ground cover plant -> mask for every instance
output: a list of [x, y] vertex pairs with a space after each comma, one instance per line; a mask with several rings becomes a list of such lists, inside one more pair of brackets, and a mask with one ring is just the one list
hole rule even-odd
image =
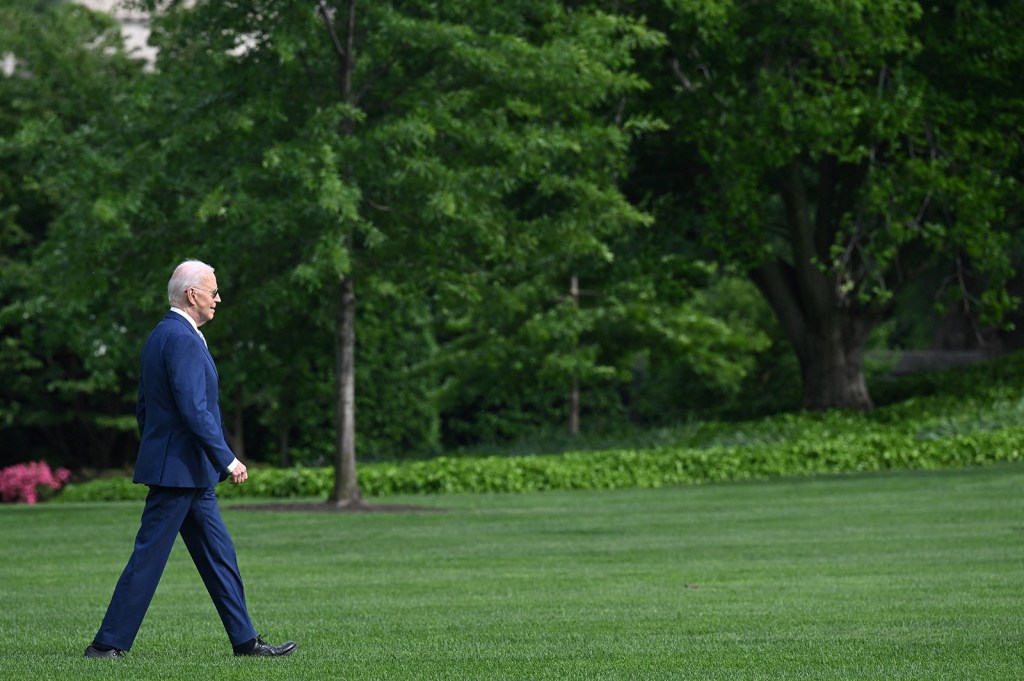
[[442, 511], [414, 513], [276, 512], [244, 509], [226, 500], [224, 515], [237, 543], [250, 606], [259, 629], [274, 641], [294, 637], [302, 646], [292, 659], [233, 659], [210, 601], [182, 546], [177, 546], [135, 647], [125, 661], [82, 659], [131, 544], [142, 505], [134, 502], [1, 506], [0, 633], [10, 653], [0, 656], [0, 678], [171, 679], [1004, 679], [1016, 677], [1024, 662], [1020, 576], [1024, 558], [1024, 464], [1002, 464], [965, 470], [892, 472], [649, 489], [407, 497], [390, 499]]
[[[576, 449], [560, 448], [558, 438], [538, 438], [524, 451], [522, 443], [425, 459], [366, 462], [359, 465], [359, 482], [366, 497], [430, 493], [519, 492], [560, 489], [615, 489], [899, 469], [940, 469], [1018, 461], [1024, 458], [1024, 404], [1019, 387], [1024, 381], [1024, 353], [1018, 352], [996, 360], [961, 369], [893, 379], [879, 375], [874, 388], [881, 406], [870, 412], [792, 412], [742, 421], [696, 420], [672, 428], [650, 429], [601, 438], [589, 436], [580, 440]], [[297, 467], [285, 469], [260, 468], [246, 485], [219, 487], [220, 497], [318, 497], [326, 499], [333, 487], [333, 469]], [[145, 489], [122, 476], [69, 484], [55, 500], [60, 502], [144, 499]]]

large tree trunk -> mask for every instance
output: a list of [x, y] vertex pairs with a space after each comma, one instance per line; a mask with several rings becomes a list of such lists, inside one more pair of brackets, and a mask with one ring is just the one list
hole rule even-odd
[[337, 312], [336, 361], [336, 452], [334, 489], [330, 502], [339, 506], [361, 505], [362, 499], [357, 477], [355, 451], [355, 389], [354, 362], [355, 332], [354, 325], [356, 302], [354, 287], [351, 277], [345, 277], [341, 283]]
[[[809, 296], [802, 297], [793, 268], [780, 261], [763, 265], [750, 273], [751, 277], [773, 309], [783, 331], [794, 350], [800, 366], [803, 392], [802, 407], [811, 410], [844, 409], [870, 410], [873, 406], [865, 380], [863, 358], [868, 335], [874, 323], [874, 316], [860, 307], [840, 307], [831, 291], [831, 283], [825, 276], [815, 283], [822, 287]], [[821, 302], [821, 306], [814, 306], [808, 299]]]
[[[810, 410], [844, 409], [870, 410], [873, 405], [865, 382], [863, 357], [868, 335], [877, 318], [876, 311], [859, 304], [856, 288], [863, 278], [863, 268], [854, 255], [844, 258], [839, 265], [832, 251], [839, 236], [839, 225], [850, 213], [856, 189], [862, 181], [867, 166], [842, 164], [836, 158], [825, 155], [811, 173], [797, 161], [781, 170], [775, 180], [785, 210], [789, 255], [762, 263], [749, 274], [773, 310], [799, 361], [803, 388], [803, 407]], [[810, 177], [816, 189], [809, 191], [806, 179]]]
[[801, 370], [803, 391], [803, 408], [811, 410], [825, 410], [835, 408], [871, 409], [873, 405], [865, 381], [863, 358], [869, 325], [867, 321], [856, 316], [843, 314], [837, 316], [821, 333], [808, 333], [797, 351], [797, 355]]

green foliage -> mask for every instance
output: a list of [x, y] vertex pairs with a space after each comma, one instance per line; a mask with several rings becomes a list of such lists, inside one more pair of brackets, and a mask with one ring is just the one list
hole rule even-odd
[[[792, 422], [752, 436], [734, 432], [708, 438], [707, 446], [673, 446], [647, 450], [608, 450], [596, 452], [573, 452], [556, 456], [438, 457], [430, 460], [395, 463], [363, 463], [359, 472], [363, 494], [382, 497], [399, 494], [516, 493], [551, 490], [644, 488], [757, 479], [886, 470], [926, 470], [984, 465], [1024, 460], [1024, 437], [1021, 433], [1024, 411], [1018, 406], [1012, 426], [939, 421], [912, 434], [878, 429], [865, 431], [863, 423], [838, 419], [822, 423]], [[333, 484], [333, 470], [319, 468], [257, 469], [243, 486], [220, 485], [218, 495], [224, 498], [269, 498], [326, 497]], [[69, 502], [144, 498], [144, 487], [127, 485], [124, 480], [113, 479], [68, 485], [55, 500]]]
[[[89, 456], [95, 465], [109, 465], [133, 439], [130, 399], [135, 352], [126, 327], [134, 322], [134, 290], [104, 268], [103, 260], [117, 257], [116, 246], [124, 236], [124, 224], [111, 216], [118, 200], [107, 196], [105, 181], [116, 162], [107, 155], [110, 138], [95, 131], [120, 124], [134, 86], [142, 76], [142, 65], [129, 59], [122, 48], [118, 24], [108, 15], [96, 13], [74, 3], [16, 0], [0, 6], [0, 56], [10, 57], [9, 70], [0, 71], [0, 423], [4, 444], [0, 459], [23, 460], [44, 451], [47, 457], [73, 466], [78, 457]], [[51, 260], [40, 259], [40, 250], [62, 227], [61, 221], [69, 206], [76, 206], [84, 218], [75, 224], [76, 242], [54, 250]], [[80, 301], [82, 290], [105, 301], [99, 319]]]
[[[455, 317], [442, 338], [458, 333], [438, 362], [448, 379], [441, 390], [446, 446], [459, 447], [490, 441], [509, 441], [537, 430], [548, 431], [567, 422], [569, 390], [574, 378], [579, 384], [583, 430], [596, 430], [622, 423], [667, 424], [719, 406], [723, 409], [744, 398], [743, 388], [772, 346], [767, 331], [774, 323], [753, 287], [736, 275], [686, 255], [682, 245], [643, 228], [610, 242], [615, 257], [605, 261], [561, 262], [555, 257], [540, 258], [532, 266], [547, 273], [513, 288], [497, 286], [486, 292], [490, 306], [476, 306]], [[569, 285], [575, 276], [579, 293], [574, 297]]]
[[[676, 314], [688, 320], [680, 328], [684, 336], [675, 343], [655, 343], [639, 357], [632, 368], [630, 390], [630, 416], [635, 423], [665, 425], [696, 417], [709, 418], [732, 415], [742, 418], [784, 410], [793, 406], [781, 388], [784, 379], [796, 369], [786, 364], [788, 347], [777, 331], [771, 312], [750, 282], [730, 271], [711, 278], [698, 288], [678, 297], [686, 302], [676, 304]], [[766, 385], [772, 386], [771, 394], [766, 394]]]
[[121, 476], [99, 479], [83, 483], [71, 483], [64, 488], [68, 493], [67, 497], [58, 496], [56, 500], [85, 502], [102, 501], [140, 501], [145, 499], [148, 491], [146, 486], [133, 483], [130, 477]]
[[[1024, 371], [1024, 352], [1001, 362], [932, 375], [926, 379], [908, 379], [923, 392], [867, 414], [854, 412], [788, 413], [743, 423], [709, 422], [686, 426], [675, 433], [676, 441], [645, 449], [627, 448], [571, 452], [546, 456], [445, 456], [419, 461], [365, 463], [359, 472], [365, 495], [521, 492], [561, 489], [610, 489], [675, 485], [897, 469], [923, 470], [975, 466], [1024, 459], [1024, 402], [1015, 383]], [[219, 494], [225, 497], [324, 497], [332, 482], [332, 469], [301, 468], [288, 470], [257, 470], [244, 486], [219, 486]], [[112, 482], [101, 481], [65, 487], [58, 500], [78, 501], [91, 499], [90, 486], [97, 485], [99, 498], [110, 498]]]
[[[236, 443], [246, 442], [246, 456], [284, 462], [286, 454], [315, 463], [333, 439], [339, 282], [344, 277], [356, 286], [358, 450], [369, 458], [435, 452], [441, 443], [438, 355], [446, 349], [435, 338], [466, 302], [489, 307], [491, 289], [529, 287], [538, 273], [528, 265], [538, 257], [593, 259], [608, 256], [607, 239], [648, 220], [615, 187], [631, 138], [653, 125], [648, 116], [613, 117], [620, 99], [644, 86], [630, 68], [634, 52], [660, 43], [642, 22], [547, 0], [523, 0], [486, 9], [473, 1], [432, 5], [371, 3], [356, 5], [354, 53], [341, 55], [335, 36], [346, 38], [347, 18], [334, 6], [274, 6], [253, 2], [136, 2], [152, 16], [152, 42], [160, 51], [156, 70], [128, 86], [101, 70], [107, 43], [66, 37], [83, 58], [69, 66], [53, 42], [39, 41], [40, 62], [83, 69], [64, 102], [25, 100], [40, 107], [18, 119], [22, 147], [45, 150], [46, 170], [31, 176], [50, 202], [41, 237], [9, 270], [14, 302], [1, 320], [27, 336], [24, 343], [3, 345], [5, 371], [21, 389], [40, 377], [15, 373], [33, 362], [48, 369], [47, 388], [78, 401], [74, 414], [89, 414], [92, 406], [132, 444], [130, 415], [138, 345], [165, 305], [161, 292], [174, 263], [195, 256], [216, 266], [226, 305], [207, 333], [222, 379], [222, 401]], [[567, 362], [553, 356], [547, 373], [554, 377], [596, 362], [584, 351]], [[85, 122], [67, 136], [47, 109], [76, 112]], [[48, 344], [32, 343], [32, 333], [49, 334], [65, 361], [54, 367]], [[0, 423], [25, 422], [20, 401], [12, 400]], [[83, 86], [106, 83], [105, 99], [94, 107]], [[42, 399], [54, 424], [65, 428], [70, 416]], [[114, 21], [78, 8], [72, 13], [115, 29]], [[84, 460], [109, 450], [102, 443], [80, 453]], [[539, 355], [547, 349], [540, 341], [525, 354]], [[338, 78], [350, 66], [351, 89]], [[38, 330], [24, 319], [48, 320]]]
[[[975, 319], [998, 320], [1017, 304], [1006, 287], [1021, 260], [1019, 235], [1021, 147], [1019, 140], [1024, 101], [1005, 85], [1024, 69], [1019, 36], [1024, 20], [1020, 3], [937, 3], [891, 0], [839, 4], [800, 0], [768, 4], [746, 0], [708, 3], [678, 0], [638, 4], [668, 37], [668, 46], [641, 68], [653, 86], [642, 98], [671, 128], [640, 148], [630, 189], [653, 204], [664, 229], [690, 229], [694, 240], [753, 274], [800, 361], [807, 407], [871, 407], [858, 374], [837, 390], [839, 366], [857, 366], [869, 328], [892, 313], [893, 297], [907, 284], [934, 273], [940, 299], [957, 299]], [[838, 338], [842, 349], [823, 348], [822, 338]]]
[[[360, 458], [369, 461], [425, 456], [563, 426], [570, 385], [581, 386], [584, 430], [612, 430], [626, 423], [667, 425], [688, 419], [748, 416], [794, 407], [796, 364], [780, 330], [738, 277], [767, 254], [791, 261], [779, 170], [794, 164], [810, 198], [822, 197], [833, 159], [848, 172], [860, 163], [871, 167], [833, 218], [806, 275], [836, 274], [829, 289], [853, 303], [893, 304], [892, 290], [925, 267], [936, 283], [974, 272], [970, 303], [998, 314], [1015, 302], [996, 286], [1018, 267], [1020, 99], [1010, 94], [1022, 65], [1020, 6], [991, 3], [920, 3], [884, 0], [841, 6], [794, 0], [771, 6], [745, 0], [616, 3], [515, 0], [509, 2], [357, 3], [352, 89], [343, 88], [343, 60], [329, 31], [347, 27], [340, 7], [266, 2], [135, 2], [152, 13], [159, 63], [151, 73], [125, 56], [114, 20], [71, 3], [17, 0], [0, 7], [0, 54], [16, 54], [15, 72], [0, 77], [0, 455], [103, 466], [129, 462], [136, 446], [132, 414], [138, 347], [166, 305], [162, 291], [173, 264], [188, 256], [214, 263], [228, 304], [207, 331], [222, 378], [222, 400], [235, 440], [252, 460], [320, 465], [333, 456], [338, 282], [347, 277], [357, 287], [357, 406]], [[893, 338], [923, 337], [922, 322], [892, 330]], [[741, 263], [735, 271], [712, 261], [713, 253]], [[568, 291], [574, 275], [582, 289], [577, 302]]]

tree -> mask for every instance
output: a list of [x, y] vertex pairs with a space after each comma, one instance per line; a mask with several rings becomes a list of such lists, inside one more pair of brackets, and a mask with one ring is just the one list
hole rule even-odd
[[[15, 1], [0, 6], [0, 57], [6, 58], [6, 67], [0, 74], [0, 428], [6, 456], [21, 458], [34, 455], [28, 450], [37, 449], [68, 463], [105, 466], [117, 461], [133, 440], [134, 418], [125, 418], [122, 361], [127, 345], [116, 310], [133, 292], [126, 288], [108, 302], [109, 315], [102, 322], [78, 318], [82, 307], [61, 288], [65, 269], [36, 266], [38, 254], [67, 204], [88, 199], [73, 192], [64, 169], [71, 167], [95, 167], [104, 141], [90, 136], [105, 121], [117, 121], [119, 109], [142, 75], [142, 66], [126, 57], [116, 21], [70, 3]], [[81, 244], [91, 244], [104, 235], [82, 233]], [[104, 206], [88, 204], [99, 216]]]
[[[671, 44], [642, 70], [654, 84], [650, 105], [671, 124], [671, 130], [642, 152], [638, 166], [649, 161], [695, 183], [703, 215], [692, 236], [711, 246], [720, 258], [743, 266], [773, 309], [800, 363], [805, 408], [871, 408], [871, 399], [864, 379], [863, 352], [871, 328], [888, 314], [892, 295], [920, 272], [957, 258], [974, 269], [987, 287], [980, 301], [996, 317], [1013, 303], [1003, 288], [1011, 272], [1007, 250], [1011, 240], [1004, 210], [1018, 183], [1020, 100], [1003, 97], [1005, 83], [1021, 71], [1018, 35], [1022, 22], [1020, 5], [964, 3], [922, 4], [905, 0], [836, 4], [797, 0], [768, 4], [742, 0], [712, 4], [675, 0], [642, 5], [653, 25], [667, 32]], [[694, 197], [688, 189], [655, 177], [649, 188], [680, 202]], [[965, 77], [985, 71], [984, 79], [952, 78], [938, 64], [968, 63], [959, 69]], [[993, 106], [998, 115], [979, 115], [980, 108]]]
[[[656, 40], [640, 24], [597, 12], [572, 10], [548, 0], [524, 0], [512, 3], [318, 3], [316, 7], [268, 2], [141, 2], [153, 15], [153, 41], [159, 50], [156, 72], [119, 138], [128, 152], [106, 184], [109, 221], [122, 229], [104, 245], [152, 283], [186, 251], [209, 253], [225, 280], [236, 282], [238, 311], [211, 331], [239, 339], [260, 338], [256, 350], [240, 340], [231, 358], [240, 400], [286, 400], [289, 392], [258, 384], [260, 371], [293, 353], [299, 363], [322, 356], [324, 337], [334, 336], [337, 417], [336, 504], [360, 504], [355, 468], [354, 406], [357, 289], [363, 300], [397, 295], [413, 310], [420, 299], [442, 315], [450, 300], [470, 298], [501, 263], [527, 261], [540, 252], [601, 253], [605, 236], [644, 220], [616, 189], [613, 172], [622, 162], [634, 122], [599, 115], [642, 83], [627, 71], [633, 49]], [[53, 261], [65, 256], [77, 237], [70, 226], [84, 216], [74, 208], [65, 218], [69, 228], [47, 253]]]
[[[718, 268], [697, 258], [684, 242], [650, 225], [608, 239], [608, 258], [566, 258], [558, 251], [517, 265], [522, 269], [504, 273], [482, 292], [488, 306], [465, 304], [439, 329], [438, 338], [447, 350], [436, 359], [446, 380], [440, 394], [447, 443], [464, 446], [480, 440], [498, 442], [540, 431], [564, 432], [567, 419], [572, 413], [571, 389], [578, 386], [580, 424], [590, 430], [613, 430], [628, 422], [667, 424], [686, 418], [694, 410], [711, 408], [711, 400], [688, 399], [698, 393], [720, 402], [735, 392], [752, 366], [754, 357], [767, 346], [767, 338], [752, 320], [736, 316], [737, 301], [715, 307], [708, 299], [721, 276]], [[685, 381], [672, 381], [666, 376], [652, 376], [673, 371], [686, 376]], [[655, 385], [663, 391], [656, 406], [648, 391]], [[568, 286], [576, 277], [576, 296]]]

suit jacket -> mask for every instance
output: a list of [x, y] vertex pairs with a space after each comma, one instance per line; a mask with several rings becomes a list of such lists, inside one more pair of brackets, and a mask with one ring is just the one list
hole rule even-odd
[[203, 340], [187, 320], [176, 312], [170, 310], [149, 335], [142, 350], [138, 398], [136, 412], [141, 439], [134, 477], [136, 483], [169, 487], [201, 488], [211, 487], [228, 476], [226, 469], [235, 458], [227, 443], [218, 399], [219, 383], [215, 364]]

